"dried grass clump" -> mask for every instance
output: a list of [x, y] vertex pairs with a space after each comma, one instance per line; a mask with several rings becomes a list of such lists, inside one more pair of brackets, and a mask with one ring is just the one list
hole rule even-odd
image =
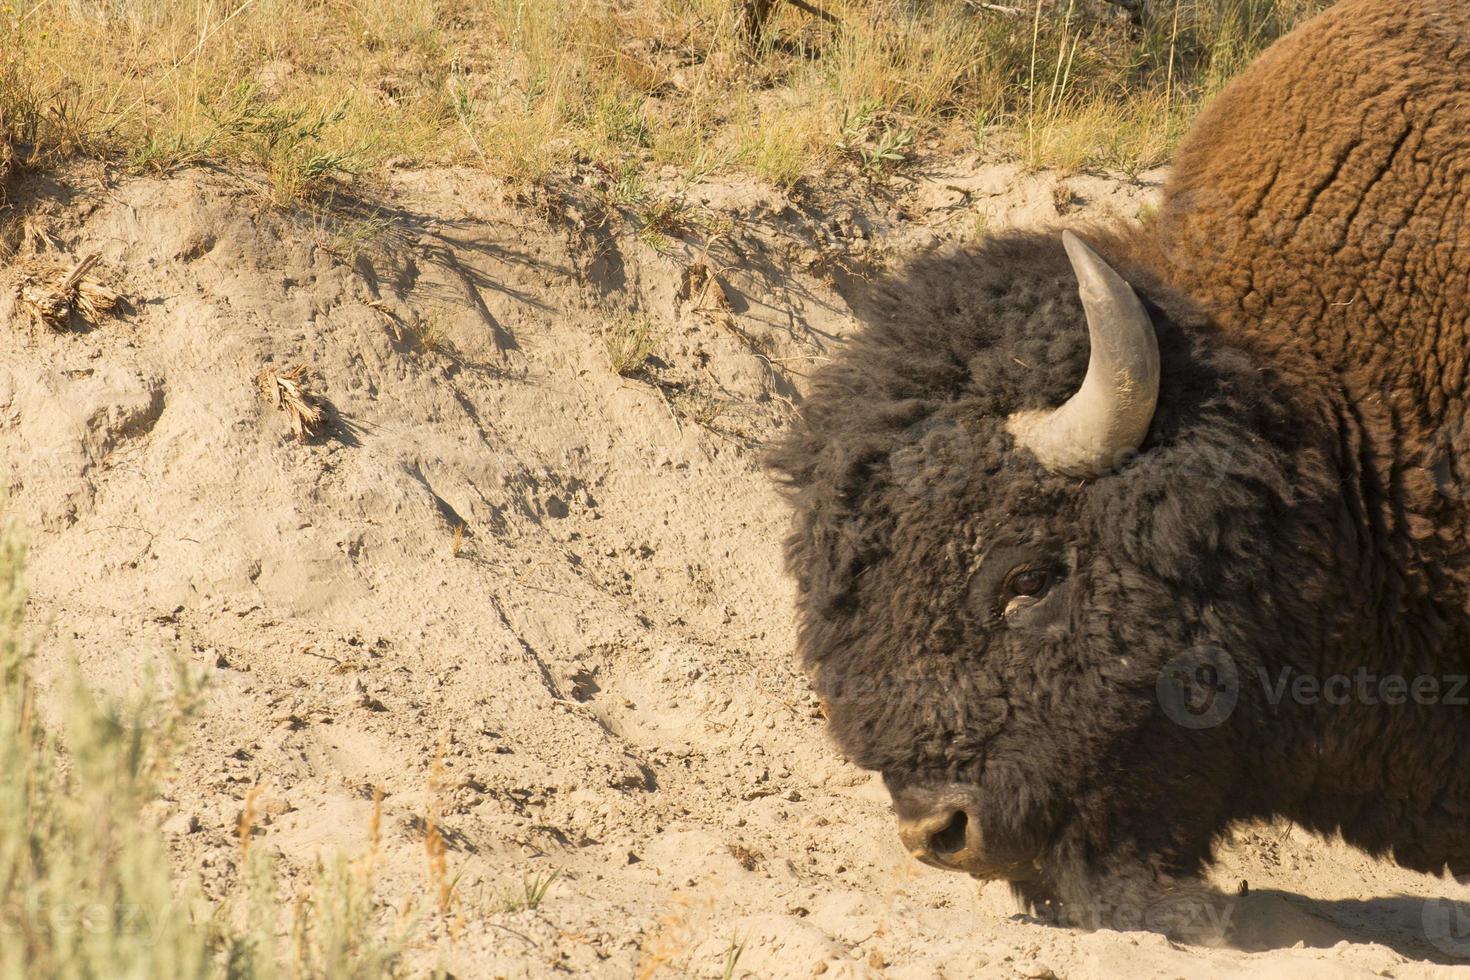
[[681, 285], [681, 298], [685, 298], [690, 302], [692, 309], [705, 315], [715, 322], [729, 329], [735, 330], [735, 317], [722, 277], [703, 260], [697, 260], [686, 267]]
[[37, 322], [59, 332], [68, 328], [73, 312], [94, 327], [99, 325], [103, 318], [120, 305], [123, 297], [90, 274], [99, 257], [94, 253], [85, 256], [66, 271], [47, 259], [32, 263], [32, 271], [22, 273], [19, 296]]
[[286, 372], [281, 373], [269, 368], [264, 369], [256, 379], [263, 393], [275, 406], [288, 414], [296, 437], [300, 441], [305, 442], [319, 431], [325, 420], [325, 414], [318, 396], [311, 390], [307, 366], [300, 364]]
[[36, 215], [28, 215], [20, 222], [20, 248], [36, 255], [51, 252], [58, 247], [55, 239], [44, 218]]
[[642, 316], [629, 316], [615, 322], [608, 327], [604, 339], [610, 365], [615, 374], [633, 379], [643, 373], [657, 345], [658, 338], [651, 320]]
[[[13, 112], [7, 112], [4, 101], [0, 99], [0, 209], [7, 205], [7, 185], [16, 168], [16, 139]], [[0, 86], [10, 87], [14, 84], [13, 71], [4, 64], [0, 64]]]

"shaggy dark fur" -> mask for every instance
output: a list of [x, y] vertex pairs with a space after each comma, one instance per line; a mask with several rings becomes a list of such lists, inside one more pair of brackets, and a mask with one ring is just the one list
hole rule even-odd
[[[1046, 472], [1004, 429], [1010, 412], [1059, 405], [1081, 382], [1089, 347], [1075, 282], [1056, 235], [1013, 234], [962, 254], [925, 257], [883, 287], [863, 317], [871, 326], [815, 379], [800, 422], [771, 456], [795, 507], [787, 561], [799, 584], [800, 647], [843, 750], [897, 788], [958, 782], [980, 788], [985, 839], [1036, 858], [1037, 876], [1014, 887], [1078, 925], [1141, 925], [1198, 937], [1203, 893], [1195, 884], [1219, 835], [1235, 820], [1282, 815], [1420, 871], [1470, 873], [1470, 710], [1451, 696], [1455, 677], [1470, 673], [1465, 466], [1470, 262], [1470, 20], [1455, 2], [1346, 0], [1278, 45], [1219, 98], [1182, 151], [1158, 222], [1143, 230], [1083, 232], [1144, 297], [1159, 335], [1163, 368], [1159, 408], [1144, 446], [1116, 471], [1088, 482]], [[1161, 707], [1157, 681], [1176, 655], [1219, 649], [1238, 669], [1238, 704], [1213, 728], [1177, 725]], [[1431, 676], [1441, 683], [1435, 703], [1277, 696], [1276, 682], [1298, 676]], [[1000, 616], [1007, 573], [1027, 566], [1052, 573], [1051, 593], [1019, 623]]]

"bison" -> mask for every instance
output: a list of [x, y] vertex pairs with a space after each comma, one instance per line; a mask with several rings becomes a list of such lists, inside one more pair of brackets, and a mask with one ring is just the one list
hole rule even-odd
[[1217, 842], [1234, 821], [1281, 817], [1425, 873], [1470, 873], [1470, 713], [1462, 686], [1470, 667], [1470, 336], [1470, 14], [1451, 0], [1343, 0], [1276, 44], [1217, 98], [1180, 149], [1156, 218], [1137, 225], [1002, 235], [970, 248], [922, 257], [874, 289], [861, 311], [866, 328], [814, 377], [799, 420], [770, 454], [794, 511], [785, 557], [797, 584], [800, 651], [840, 748], [859, 765], [883, 774], [905, 847], [928, 864], [1010, 883], [1021, 901], [1074, 925], [1145, 927], [1194, 938], [1217, 924], [1222, 899], [1201, 882]]

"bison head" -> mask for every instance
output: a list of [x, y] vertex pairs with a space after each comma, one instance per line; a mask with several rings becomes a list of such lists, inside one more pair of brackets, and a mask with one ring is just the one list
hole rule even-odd
[[[1277, 790], [1258, 775], [1257, 703], [1220, 676], [1218, 697], [1237, 700], [1231, 711], [1210, 711], [1210, 684], [1186, 690], [1181, 713], [1159, 696], [1174, 671], [1211, 681], [1211, 651], [1230, 650], [1229, 665], [1243, 675], [1283, 648], [1308, 656], [1320, 638], [1311, 605], [1327, 588], [1341, 494], [1309, 396], [1222, 337], [1181, 298], [1156, 285], [1138, 290], [1078, 238], [1016, 234], [965, 253], [929, 257], [875, 292], [864, 331], [815, 377], [800, 420], [771, 458], [789, 488], [795, 516], [786, 556], [799, 589], [800, 647], [838, 742], [852, 761], [883, 774], [906, 848], [928, 864], [1007, 881], [1032, 905], [1056, 903], [1072, 922], [1117, 923], [1127, 905], [1142, 926], [1198, 873], [1216, 834], [1231, 820], [1262, 811]], [[1136, 284], [1149, 277], [1119, 261]]]

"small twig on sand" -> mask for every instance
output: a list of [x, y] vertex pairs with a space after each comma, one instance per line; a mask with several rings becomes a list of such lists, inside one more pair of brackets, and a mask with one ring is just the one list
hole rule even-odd
[[1019, 17], [1025, 15], [1026, 11], [1021, 8], [1007, 6], [975, 0], [965, 0], [966, 5], [974, 9], [996, 13], [1014, 17]]

